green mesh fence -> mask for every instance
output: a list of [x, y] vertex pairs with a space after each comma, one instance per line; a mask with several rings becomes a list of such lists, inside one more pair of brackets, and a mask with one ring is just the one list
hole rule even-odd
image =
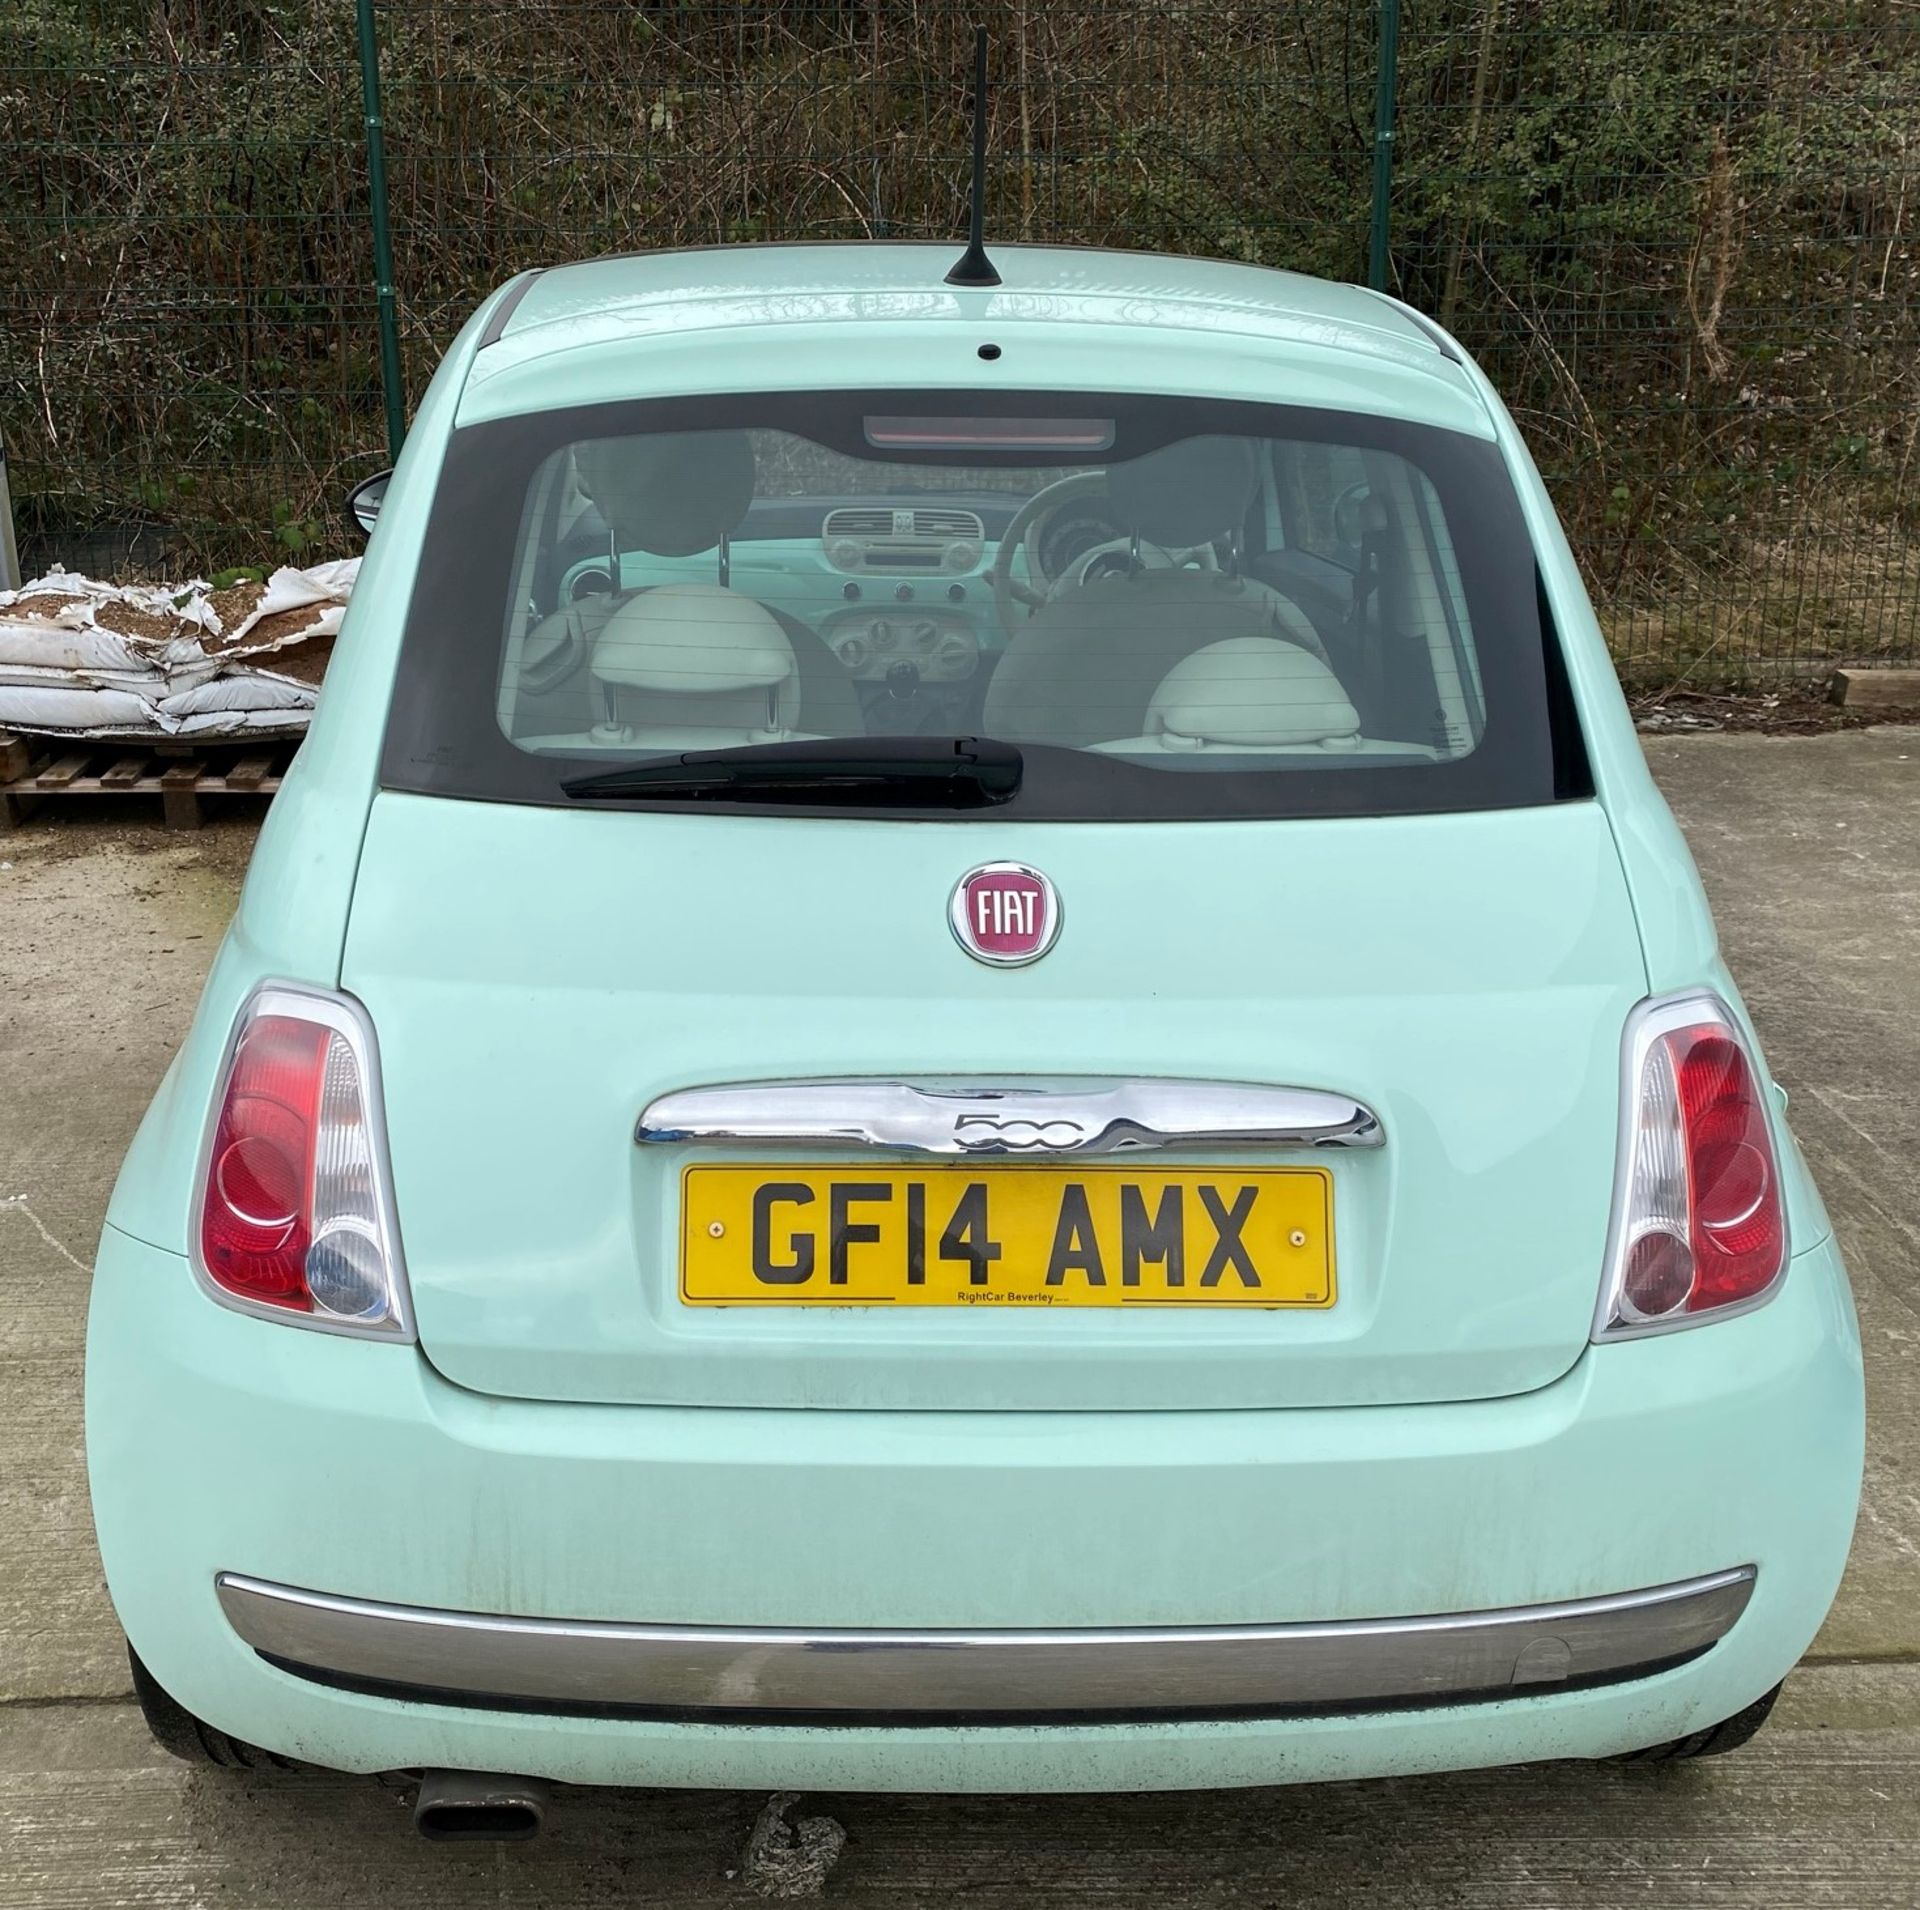
[[[1549, 478], [1625, 675], [1636, 687], [1784, 682], [1849, 662], [1920, 661], [1919, 292], [1912, 244], [1920, 176], [1920, 13], [1898, 4], [1731, 5], [1728, 0], [1403, 0], [1389, 287], [1455, 328], [1509, 400]], [[665, 0], [384, 0], [376, 7], [406, 392], [417, 397], [437, 354], [482, 293], [518, 268], [620, 249], [802, 237], [949, 237], [963, 230], [968, 44], [976, 20], [992, 33], [991, 234], [1168, 249], [1359, 278], [1366, 271], [1378, 37], [1374, 6], [1045, 0], [848, 0], [847, 4], [674, 5]], [[353, 0], [13, 0], [0, 51], [0, 402], [26, 563], [209, 570], [346, 548], [337, 499], [386, 455]]]
[[22, 561], [30, 570], [54, 559], [97, 570], [164, 570], [304, 557], [338, 540], [331, 500], [354, 473], [378, 469], [380, 395], [351, 5], [136, 4], [134, 0], [8, 0], [0, 54], [0, 425], [6, 432]]
[[1625, 678], [1638, 685], [1764, 681], [1825, 673], [1836, 663], [1920, 659], [1920, 471], [1920, 299], [1911, 233], [1920, 195], [1920, 13], [1895, 5], [1730, 4], [1730, 0], [1570, 0], [1478, 8], [1413, 1], [1402, 40], [1400, 133], [1393, 205], [1395, 290], [1457, 330], [1516, 412], [1566, 522]]

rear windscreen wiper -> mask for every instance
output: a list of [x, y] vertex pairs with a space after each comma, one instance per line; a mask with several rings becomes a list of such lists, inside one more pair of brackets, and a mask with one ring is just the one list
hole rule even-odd
[[858, 738], [825, 738], [675, 754], [567, 778], [559, 786], [570, 798], [817, 804], [896, 807], [963, 808], [1005, 803], [1019, 790], [1024, 766], [1021, 750], [1007, 743], [978, 737], [886, 736]]

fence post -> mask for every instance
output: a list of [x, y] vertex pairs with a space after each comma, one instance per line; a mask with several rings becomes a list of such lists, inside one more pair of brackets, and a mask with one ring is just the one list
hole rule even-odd
[[1388, 287], [1389, 267], [1390, 210], [1400, 13], [1399, 0], [1378, 0], [1379, 42], [1376, 80], [1371, 222], [1368, 270], [1368, 286], [1383, 291]]
[[357, 0], [358, 34], [374, 256], [375, 284], [388, 452], [397, 461], [406, 431], [397, 320], [376, 34], [372, 0]]
[[4, 434], [0, 434], [0, 591], [18, 590], [22, 582], [14, 530]]

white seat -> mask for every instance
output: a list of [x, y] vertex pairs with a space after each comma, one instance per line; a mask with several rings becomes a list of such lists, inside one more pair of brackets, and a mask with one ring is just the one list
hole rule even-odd
[[1359, 716], [1327, 664], [1304, 648], [1269, 637], [1247, 636], [1214, 642], [1190, 654], [1165, 675], [1149, 701], [1143, 735], [1094, 745], [1107, 753], [1140, 754], [1316, 748], [1346, 752], [1362, 748]]

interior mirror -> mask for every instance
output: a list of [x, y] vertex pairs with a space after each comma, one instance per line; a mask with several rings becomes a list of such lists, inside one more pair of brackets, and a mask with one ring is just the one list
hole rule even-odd
[[349, 493], [346, 502], [348, 512], [364, 533], [371, 533], [377, 522], [384, 498], [393, 474], [389, 469], [364, 480]]

